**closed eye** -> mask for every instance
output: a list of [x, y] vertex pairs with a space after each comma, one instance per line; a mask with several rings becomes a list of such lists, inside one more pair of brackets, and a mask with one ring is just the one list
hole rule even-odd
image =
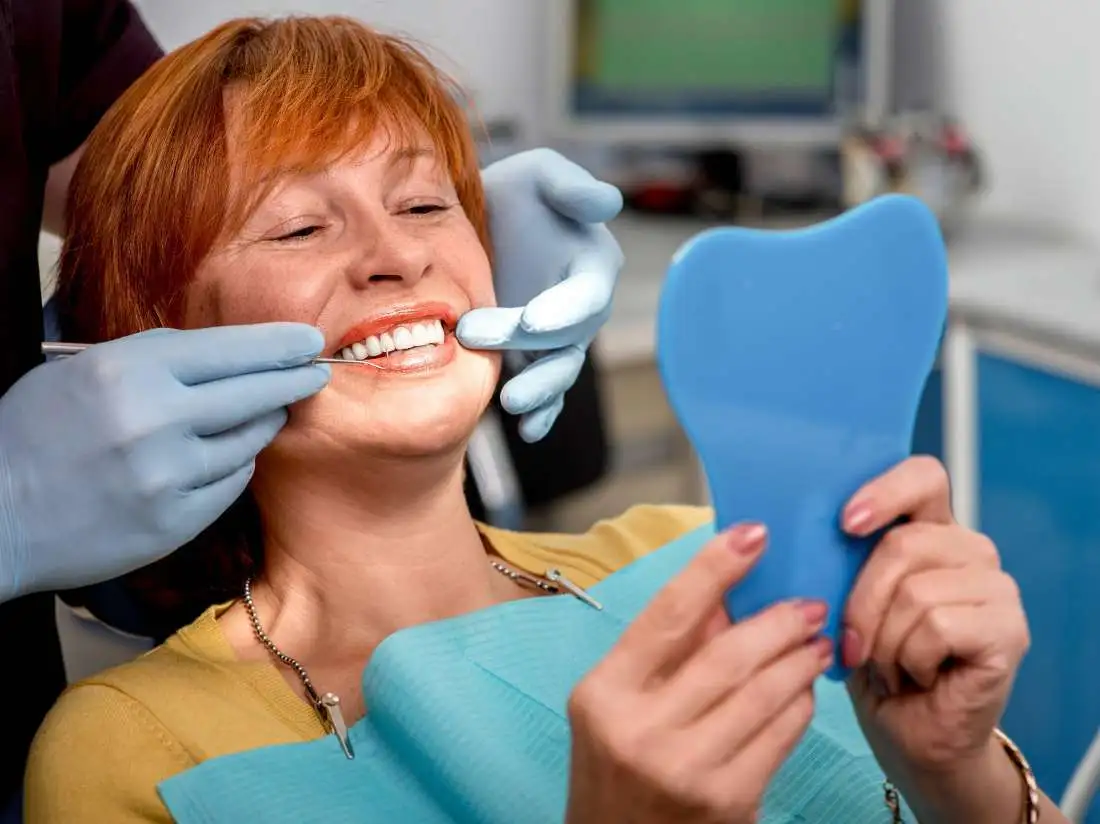
[[312, 225], [299, 228], [285, 234], [275, 237], [274, 240], [278, 241], [282, 241], [304, 239], [309, 237], [323, 228], [321, 226]]
[[426, 215], [437, 212], [445, 211], [452, 207], [446, 205], [432, 204], [422, 204], [411, 207], [406, 210], [409, 214], [416, 215]]

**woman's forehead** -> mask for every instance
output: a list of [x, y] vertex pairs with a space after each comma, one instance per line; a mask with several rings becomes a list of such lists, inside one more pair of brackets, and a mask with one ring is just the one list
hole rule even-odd
[[409, 169], [425, 162], [445, 163], [446, 149], [424, 124], [411, 117], [398, 118], [391, 113], [376, 111], [354, 111], [324, 115], [314, 112], [272, 118], [268, 112], [255, 110], [241, 92], [232, 93], [227, 90], [224, 107], [226, 149], [231, 166], [246, 177], [249, 168], [265, 177], [273, 173], [298, 172], [318, 172], [335, 163], [367, 164], [381, 161], [391, 166]]
[[365, 114], [351, 114], [337, 129], [333, 119], [321, 124], [290, 118], [267, 126], [257, 120], [259, 113], [249, 110], [246, 97], [238, 91], [225, 96], [225, 148], [228, 178], [226, 231], [235, 232], [263, 202], [294, 181], [323, 178], [334, 173], [336, 167], [381, 165], [382, 172], [395, 180], [414, 174], [428, 173], [451, 180], [453, 173], [445, 147], [435, 140], [424, 125], [415, 122], [395, 123], [384, 120], [367, 123]]

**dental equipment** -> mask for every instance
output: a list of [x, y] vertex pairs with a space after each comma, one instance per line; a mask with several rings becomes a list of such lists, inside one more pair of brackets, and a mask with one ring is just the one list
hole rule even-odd
[[1095, 796], [1100, 788], [1100, 728], [1098, 728], [1096, 735], [1069, 782], [1059, 804], [1062, 813], [1070, 820], [1071, 824], [1084, 824]]
[[[41, 346], [42, 355], [70, 356], [77, 354], [89, 348], [94, 344], [65, 342], [43, 342]], [[378, 364], [364, 360], [350, 360], [342, 358], [315, 357], [310, 362], [314, 364], [333, 364], [366, 365], [378, 369], [383, 369]]]

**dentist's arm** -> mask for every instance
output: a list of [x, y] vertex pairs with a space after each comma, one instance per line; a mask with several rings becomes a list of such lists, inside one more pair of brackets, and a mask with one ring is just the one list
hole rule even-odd
[[274, 438], [286, 421], [288, 405], [317, 393], [330, 380], [328, 368], [309, 364], [324, 346], [319, 330], [300, 324], [266, 324], [182, 331], [157, 330], [98, 345], [74, 357], [42, 365], [28, 373], [0, 399], [0, 602], [36, 591], [72, 588], [110, 579], [162, 558], [206, 529], [241, 494], [253, 473], [255, 456]]
[[538, 441], [547, 434], [562, 409], [564, 393], [575, 383], [593, 338], [609, 316], [615, 284], [624, 260], [621, 249], [605, 225], [623, 208], [621, 192], [549, 149], [537, 149], [512, 156], [487, 167], [483, 172], [494, 251], [494, 278], [499, 308], [476, 309], [466, 314], [458, 324], [457, 337], [466, 348], [519, 350], [527, 354], [531, 363], [502, 389], [501, 403], [509, 413], [522, 415], [519, 432], [526, 441]]

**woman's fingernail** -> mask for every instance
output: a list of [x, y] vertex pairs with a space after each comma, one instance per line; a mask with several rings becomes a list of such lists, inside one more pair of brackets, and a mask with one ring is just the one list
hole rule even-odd
[[857, 631], [847, 626], [843, 632], [842, 643], [842, 658], [846, 667], [851, 668], [855, 668], [859, 666], [863, 663], [863, 655], [861, 639]]
[[873, 512], [869, 504], [862, 502], [856, 502], [848, 507], [844, 517], [844, 529], [850, 533], [859, 534], [868, 526], [873, 516]]
[[827, 638], [817, 638], [813, 643], [819, 655], [822, 670], [827, 670], [832, 666], [834, 659], [834, 655], [833, 646], [831, 640]]
[[824, 626], [828, 612], [828, 606], [824, 602], [816, 601], [805, 601], [800, 604], [800, 608], [807, 626], [813, 632], [815, 632]]
[[741, 555], [753, 555], [763, 548], [767, 533], [762, 524], [742, 524], [728, 532], [728, 545], [731, 550]]

